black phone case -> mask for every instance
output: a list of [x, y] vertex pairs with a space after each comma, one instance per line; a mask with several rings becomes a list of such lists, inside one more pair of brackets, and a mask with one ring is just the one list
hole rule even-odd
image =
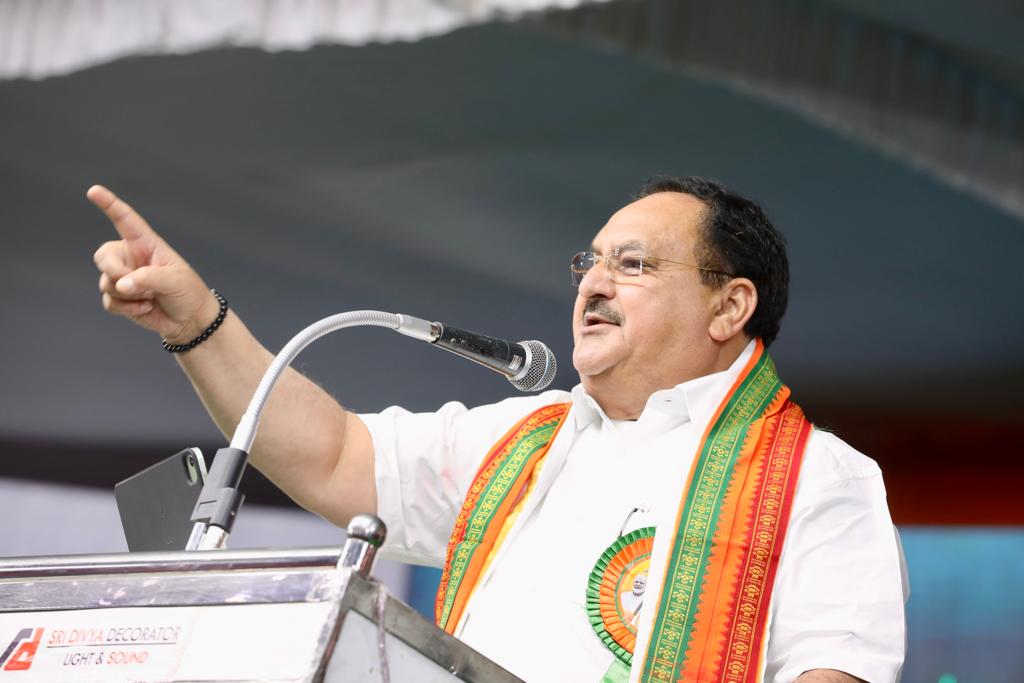
[[192, 529], [191, 516], [205, 479], [205, 465], [200, 449], [189, 448], [165, 459], [115, 485], [114, 493], [129, 551], [173, 551], [184, 550]]

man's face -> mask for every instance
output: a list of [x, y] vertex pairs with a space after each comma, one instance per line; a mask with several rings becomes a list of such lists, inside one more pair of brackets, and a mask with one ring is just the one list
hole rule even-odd
[[[616, 274], [614, 282], [605, 262], [594, 265], [581, 282], [575, 304], [573, 322], [574, 349], [573, 362], [588, 393], [599, 386], [604, 391], [651, 387], [652, 392], [706, 374], [709, 355], [714, 347], [707, 330], [712, 317], [714, 291], [700, 282], [700, 271], [692, 267], [657, 263], [636, 279]], [[700, 200], [682, 193], [666, 192], [647, 196], [619, 210], [596, 236], [591, 249], [597, 254], [609, 255], [617, 248], [624, 254], [654, 257], [698, 266], [695, 248], [700, 238], [700, 223], [704, 206]]]

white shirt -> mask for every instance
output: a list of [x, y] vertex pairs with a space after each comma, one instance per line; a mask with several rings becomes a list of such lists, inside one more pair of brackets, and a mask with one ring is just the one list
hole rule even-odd
[[[457, 637], [528, 682], [600, 681], [615, 659], [591, 627], [585, 612], [586, 580], [602, 552], [616, 539], [630, 511], [640, 506], [624, 531], [647, 526], [671, 529], [698, 443], [711, 416], [751, 354], [751, 344], [729, 370], [654, 393], [636, 422], [612, 421], [579, 385], [570, 392], [552, 391], [468, 410], [460, 403], [447, 403], [437, 413], [416, 414], [394, 407], [376, 415], [363, 415], [375, 445], [378, 513], [389, 529], [383, 553], [393, 559], [441, 567], [451, 528], [482, 458], [514, 423], [545, 404], [572, 402], [572, 410], [544, 461], [537, 484], [491, 566], [480, 581], [456, 629]], [[898, 680], [905, 650], [904, 589], [899, 543], [889, 516], [880, 471], [875, 463], [828, 432], [813, 430], [805, 453], [771, 605], [764, 681], [791, 682], [805, 670], [835, 668], [874, 683]], [[640, 612], [639, 633], [642, 640], [652, 625], [655, 609]], [[661, 583], [661, 568], [652, 564], [647, 586], [653, 593]], [[669, 541], [672, 534], [656, 534], [654, 552]]]

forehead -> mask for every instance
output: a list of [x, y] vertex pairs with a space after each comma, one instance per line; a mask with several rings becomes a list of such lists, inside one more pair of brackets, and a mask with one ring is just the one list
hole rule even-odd
[[597, 253], [607, 253], [614, 249], [636, 248], [654, 256], [671, 259], [691, 256], [699, 235], [698, 230], [704, 207], [703, 202], [693, 196], [676, 192], [662, 192], [638, 200], [624, 207], [614, 214], [595, 237], [592, 246]]

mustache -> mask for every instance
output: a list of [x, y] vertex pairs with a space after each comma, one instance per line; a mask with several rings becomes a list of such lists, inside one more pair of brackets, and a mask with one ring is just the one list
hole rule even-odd
[[598, 298], [593, 298], [587, 301], [583, 314], [584, 318], [588, 314], [595, 314], [608, 321], [617, 325], [621, 325], [623, 321], [622, 316], [616, 311], [612, 309], [606, 300]]

